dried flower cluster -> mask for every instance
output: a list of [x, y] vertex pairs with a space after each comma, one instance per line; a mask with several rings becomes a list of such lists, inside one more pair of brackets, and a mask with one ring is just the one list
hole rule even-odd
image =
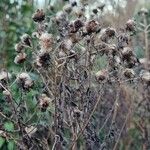
[[[37, 73], [39, 74], [38, 80], [39, 84], [38, 94], [33, 97], [37, 102], [37, 108], [44, 113], [45, 117], [40, 117], [44, 120], [46, 118], [49, 122], [48, 127], [50, 134], [46, 137], [42, 137], [45, 141], [37, 146], [36, 142], [41, 138], [37, 139], [33, 135], [40, 133], [40, 129], [31, 125], [29, 127], [23, 124], [23, 119], [19, 122], [23, 128], [22, 135], [25, 130], [28, 136], [21, 135], [24, 137], [22, 143], [27, 146], [27, 150], [34, 146], [37, 149], [42, 149], [41, 144], [44, 150], [45, 143], [53, 143], [53, 149], [80, 149], [82, 145], [78, 141], [81, 136], [83, 137], [84, 149], [113, 149], [119, 137], [119, 131], [122, 135], [122, 127], [126, 119], [119, 117], [123, 120], [119, 121], [118, 113], [127, 115], [131, 108], [125, 107], [124, 105], [125, 97], [121, 91], [125, 85], [130, 86], [130, 84], [137, 85], [138, 82], [145, 87], [150, 87], [150, 73], [148, 69], [137, 71], [137, 68], [143, 64], [139, 61], [131, 45], [132, 41], [131, 39], [132, 35], [136, 30], [136, 24], [134, 20], [130, 19], [128, 20], [122, 29], [118, 30], [111, 26], [106, 28], [102, 27], [102, 23], [97, 16], [100, 11], [103, 11], [105, 4], [93, 10], [93, 15], [88, 19], [85, 13], [86, 11], [86, 2], [80, 5], [74, 0], [65, 5], [62, 10], [53, 17], [51, 15], [51, 24], [50, 28], [57, 30], [56, 34], [50, 32], [46, 27], [49, 23], [46, 18], [46, 13], [42, 10], [38, 9], [33, 15], [32, 18], [35, 23], [35, 30], [32, 35], [24, 34], [19, 42], [15, 45], [15, 49], [18, 54], [13, 61], [17, 64], [21, 64], [28, 59], [25, 49], [30, 48], [32, 55], [31, 61], [32, 70], [24, 70], [16, 76], [16, 81], [19, 86], [25, 93], [31, 90], [35, 90], [33, 84], [34, 83], [32, 78], [28, 72]], [[10, 90], [7, 86], [7, 80], [11, 77], [5, 70], [0, 73], [0, 82], [3, 86], [0, 85], [5, 96], [10, 96]], [[104, 128], [105, 124], [104, 120], [109, 110], [110, 112], [110, 118], [106, 120], [107, 126], [105, 131], [106, 135], [102, 141], [98, 135], [97, 128]], [[98, 68], [96, 64], [102, 57], [106, 57], [106, 65], [102, 68]], [[107, 111], [96, 114], [95, 112], [98, 107], [103, 111], [105, 103], [109, 103], [105, 107]], [[96, 124], [92, 122], [96, 121], [94, 114], [103, 120], [100, 124]], [[69, 132], [69, 142], [66, 141], [65, 132]], [[23, 108], [17, 111], [24, 109], [22, 101], [19, 106]], [[146, 11], [142, 9], [141, 13], [146, 13]], [[35, 44], [33, 41], [32, 37], [35, 37]], [[52, 106], [54, 110], [47, 109]], [[26, 123], [30, 122], [31, 117]], [[31, 139], [31, 143], [27, 142]], [[112, 144], [110, 144], [110, 140], [112, 140]], [[53, 119], [49, 121], [49, 118]], [[124, 107], [126, 108], [124, 112]]]

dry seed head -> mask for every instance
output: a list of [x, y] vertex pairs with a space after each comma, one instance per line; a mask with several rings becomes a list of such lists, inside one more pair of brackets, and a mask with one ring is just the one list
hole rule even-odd
[[126, 68], [123, 73], [125, 77], [129, 78], [133, 78], [135, 75], [134, 70], [129, 68]]
[[121, 52], [124, 58], [128, 58], [133, 55], [133, 52], [131, 48], [129, 47], [124, 47], [122, 51]]
[[26, 33], [22, 35], [21, 38], [22, 44], [25, 46], [32, 47], [31, 38], [28, 34], [26, 34]]
[[22, 88], [27, 90], [32, 87], [33, 83], [33, 82], [31, 78], [28, 73], [22, 72], [24, 73], [19, 74], [17, 77], [17, 81], [21, 86]]
[[45, 20], [45, 14], [41, 8], [41, 10], [37, 9], [35, 13], [32, 15], [32, 20], [33, 18], [34, 22], [38, 22], [39, 23]]
[[141, 80], [145, 83], [149, 85], [150, 83], [150, 72], [146, 71], [140, 74]]
[[38, 67], [48, 67], [50, 63], [50, 54], [47, 52], [43, 51], [38, 54], [40, 55], [37, 55], [36, 62], [35, 62]]
[[15, 64], [19, 64], [23, 63], [26, 59], [27, 56], [26, 53], [20, 53], [15, 57], [14, 62]]
[[71, 0], [71, 6], [73, 7], [77, 6], [77, 1], [75, 0]]
[[63, 12], [64, 11], [69, 14], [71, 13], [72, 9], [72, 8], [70, 4], [66, 4], [63, 8]]
[[71, 39], [69, 38], [70, 39], [65, 39], [61, 44], [60, 46], [63, 51], [66, 52], [72, 49], [73, 43]]
[[51, 101], [51, 100], [46, 94], [42, 94], [39, 98], [39, 106], [42, 111], [46, 111], [46, 110], [49, 105]]
[[5, 80], [6, 81], [11, 78], [11, 74], [4, 70], [1, 70], [0, 73], [0, 81]]
[[126, 30], [131, 32], [135, 31], [135, 28], [136, 24], [134, 20], [130, 19], [126, 22]]
[[53, 40], [53, 38], [51, 34], [47, 33], [42, 33], [42, 34], [39, 39], [40, 39], [40, 42], [41, 48], [46, 50], [47, 52], [47, 50], [50, 51], [52, 50]]
[[105, 81], [103, 80], [107, 79], [108, 75], [108, 71], [104, 69], [99, 71], [95, 74], [97, 80], [100, 81]]
[[87, 34], [88, 32], [89, 34], [93, 32], [96, 32], [98, 28], [99, 25], [97, 21], [93, 20], [92, 20], [88, 22], [87, 22], [85, 27], [86, 27]]
[[19, 53], [22, 52], [22, 51], [24, 48], [23, 44], [20, 42], [16, 44], [15, 45], [15, 51]]
[[142, 8], [141, 9], [138, 13], [140, 15], [148, 15], [148, 9], [147, 9], [144, 7]]
[[116, 32], [114, 28], [108, 28], [105, 30], [105, 34], [106, 33], [108, 37], [114, 37], [116, 33]]

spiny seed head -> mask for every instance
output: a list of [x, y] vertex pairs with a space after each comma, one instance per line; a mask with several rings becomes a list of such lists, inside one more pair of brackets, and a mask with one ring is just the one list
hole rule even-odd
[[126, 30], [130, 32], [136, 31], [135, 30], [135, 28], [136, 24], [134, 20], [130, 19], [126, 22]]
[[35, 13], [32, 15], [32, 20], [33, 18], [34, 22], [38, 22], [39, 23], [45, 20], [45, 14], [41, 8], [41, 10], [37, 9]]
[[28, 34], [26, 34], [26, 33], [21, 36], [21, 41], [24, 46], [32, 47], [31, 38]]
[[19, 53], [22, 52], [22, 51], [24, 48], [23, 44], [20, 42], [16, 44], [15, 45], [15, 51]]
[[135, 75], [134, 70], [129, 68], [126, 68], [123, 73], [125, 77], [129, 78], [133, 78]]
[[51, 51], [52, 50], [53, 38], [51, 34], [47, 33], [42, 33], [42, 34], [39, 39], [40, 39], [40, 42], [41, 48], [46, 50]]
[[26, 59], [27, 56], [26, 53], [20, 53], [15, 57], [14, 62], [15, 64], [19, 64], [23, 63]]

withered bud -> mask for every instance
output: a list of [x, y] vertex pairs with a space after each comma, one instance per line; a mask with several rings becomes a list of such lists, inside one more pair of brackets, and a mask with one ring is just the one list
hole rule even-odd
[[52, 50], [53, 40], [52, 34], [46, 33], [42, 33], [42, 34], [39, 39], [40, 39], [40, 44], [42, 49], [44, 49], [48, 51], [51, 51]]
[[36, 11], [32, 16], [32, 18], [34, 21], [39, 23], [45, 20], [45, 14], [41, 8], [41, 10], [37, 9]]
[[105, 69], [98, 71], [95, 75], [97, 80], [99, 81], [103, 81], [108, 78], [108, 71]]
[[20, 53], [15, 57], [14, 62], [15, 64], [19, 64], [23, 63], [26, 59], [27, 56], [26, 53]]
[[124, 76], [128, 78], [133, 78], [135, 75], [134, 70], [129, 68], [126, 68], [123, 72]]
[[69, 14], [71, 13], [72, 9], [72, 8], [70, 4], [66, 4], [63, 8], [63, 12], [64, 11]]
[[136, 24], [134, 20], [130, 19], [126, 22], [126, 27], [125, 27], [127, 31], [132, 32], [136, 31], [135, 30], [135, 28]]
[[150, 85], [150, 72], [146, 71], [140, 74], [140, 76], [142, 81], [147, 84]]
[[92, 33], [97, 31], [99, 25], [97, 21], [93, 20], [92, 20], [88, 22], [87, 21], [85, 28], [86, 26], [86, 30], [88, 34]]
[[22, 51], [24, 48], [23, 44], [20, 42], [16, 44], [15, 45], [15, 51], [19, 53], [22, 52]]
[[17, 81], [19, 85], [20, 85], [22, 89], [27, 90], [28, 90], [33, 86], [33, 82], [31, 78], [28, 73], [22, 72], [24, 73], [19, 74], [17, 77]]
[[25, 46], [32, 47], [31, 38], [28, 34], [26, 34], [26, 33], [22, 35], [21, 38], [22, 44]]
[[46, 111], [47, 108], [52, 100], [51, 101], [51, 97], [50, 99], [46, 94], [42, 94], [39, 98], [39, 106], [41, 110], [42, 111]]
[[141, 9], [138, 13], [140, 15], [148, 15], [148, 9], [144, 7], [142, 8]]

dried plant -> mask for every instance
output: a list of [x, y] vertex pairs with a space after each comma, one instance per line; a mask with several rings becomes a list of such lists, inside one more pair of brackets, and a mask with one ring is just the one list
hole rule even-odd
[[[134, 20], [129, 19], [122, 29], [118, 30], [111, 27], [104, 28], [96, 10], [103, 9], [99, 7], [92, 11], [95, 13], [89, 19], [86, 15], [86, 5], [80, 5], [75, 2], [65, 5], [63, 10], [57, 13], [54, 17], [46, 15], [44, 11], [39, 9], [33, 14], [32, 18], [35, 23], [35, 30], [32, 35], [23, 34], [15, 47], [17, 54], [14, 61], [17, 65], [23, 64], [21, 72], [11, 79], [10, 74], [5, 70], [0, 71], [0, 88], [11, 112], [7, 117], [1, 108], [0, 115], [5, 119], [7, 119], [14, 123], [15, 129], [14, 133], [8, 133], [4, 130], [0, 131], [3, 137], [14, 140], [18, 149], [41, 149], [45, 150], [50, 149], [54, 150], [65, 149], [70, 149], [74, 150], [81, 149], [95, 150], [104, 149], [118, 149], [121, 137], [124, 138], [127, 133], [129, 120], [132, 115], [139, 114], [140, 108], [146, 107], [145, 112], [141, 113], [142, 117], [149, 117], [149, 102], [150, 72], [146, 69], [141, 71], [137, 71], [141, 64], [136, 56], [133, 47], [131, 47], [133, 33], [136, 31], [136, 25]], [[136, 126], [140, 127], [143, 137], [143, 150], [149, 149], [149, 136], [147, 123], [136, 122]], [[30, 98], [36, 104], [32, 112], [27, 103], [29, 93], [32, 93], [34, 90], [35, 94], [31, 94]], [[98, 69], [97, 64], [102, 57], [106, 57], [106, 66]], [[20, 93], [18, 100], [14, 99], [13, 88], [14, 84]], [[128, 94], [127, 88], [130, 88], [134, 93], [138, 92], [140, 94]], [[57, 29], [57, 33], [53, 35], [49, 30]], [[33, 74], [38, 75], [37, 79], [33, 79]], [[51, 18], [48, 23], [48, 18]], [[137, 95], [140, 98], [137, 100]]]

